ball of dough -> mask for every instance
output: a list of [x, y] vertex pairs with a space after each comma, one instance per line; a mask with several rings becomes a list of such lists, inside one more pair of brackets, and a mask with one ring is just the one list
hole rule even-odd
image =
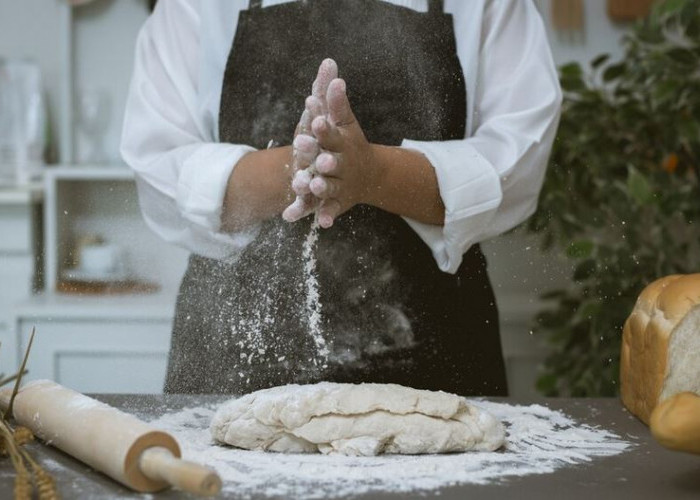
[[462, 397], [447, 393], [413, 389], [393, 384], [344, 384], [324, 382], [312, 385], [287, 385], [255, 392], [222, 404], [213, 418], [210, 430], [215, 441], [246, 449], [282, 452], [331, 453], [360, 456], [384, 454], [414, 454], [460, 452], [469, 450], [492, 451], [504, 445], [505, 433], [503, 425], [492, 415], [469, 403]]

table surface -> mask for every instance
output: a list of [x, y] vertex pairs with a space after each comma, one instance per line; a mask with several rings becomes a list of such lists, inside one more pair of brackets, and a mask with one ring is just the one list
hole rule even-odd
[[[590, 462], [562, 468], [552, 473], [509, 478], [496, 484], [477, 485], [467, 484], [415, 495], [422, 498], [440, 495], [440, 499], [493, 499], [556, 498], [598, 500], [610, 498], [619, 499], [700, 499], [700, 456], [666, 450], [653, 440], [647, 427], [625, 409], [617, 399], [549, 399], [526, 401], [509, 398], [488, 398], [493, 401], [518, 404], [538, 403], [555, 410], [560, 410], [581, 423], [598, 426], [611, 431], [634, 444], [631, 448], [615, 456], [595, 458]], [[172, 489], [152, 496], [136, 494], [56, 449], [36, 442], [27, 446], [31, 454], [42, 463], [60, 463], [60, 473], [54, 473], [62, 498], [194, 498]], [[97, 395], [98, 399], [147, 420], [182, 408], [212, 404], [229, 398], [220, 396], [150, 395]], [[7, 458], [0, 460], [0, 499], [12, 498], [13, 469]], [[352, 498], [372, 499], [407, 498], [407, 494], [372, 493]]]

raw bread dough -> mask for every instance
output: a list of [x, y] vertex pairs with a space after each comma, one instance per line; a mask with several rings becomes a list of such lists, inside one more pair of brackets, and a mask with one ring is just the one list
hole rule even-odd
[[505, 433], [503, 425], [492, 415], [470, 404], [462, 397], [442, 392], [419, 390], [392, 384], [344, 384], [323, 382], [315, 385], [289, 385], [258, 391], [222, 404], [213, 418], [210, 430], [215, 441], [246, 449], [282, 452], [337, 453], [348, 455], [411, 454], [461, 452], [466, 450], [493, 451], [504, 445]]

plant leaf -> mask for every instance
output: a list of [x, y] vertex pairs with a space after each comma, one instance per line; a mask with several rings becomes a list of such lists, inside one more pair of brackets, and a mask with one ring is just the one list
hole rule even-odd
[[626, 66], [624, 62], [622, 63], [614, 64], [607, 67], [603, 73], [602, 77], [604, 82], [608, 83], [618, 78], [625, 72]]
[[572, 242], [567, 249], [566, 253], [569, 258], [579, 259], [586, 258], [590, 257], [592, 253], [595, 246], [593, 242], [589, 240], [577, 240], [579, 241]]
[[650, 203], [653, 199], [653, 192], [647, 178], [634, 168], [630, 167], [627, 182], [627, 189], [629, 194], [638, 204], [643, 205]]
[[607, 54], [602, 54], [596, 57], [592, 60], [590, 64], [593, 69], [597, 68], [609, 60], [610, 56], [610, 54], [605, 53]]

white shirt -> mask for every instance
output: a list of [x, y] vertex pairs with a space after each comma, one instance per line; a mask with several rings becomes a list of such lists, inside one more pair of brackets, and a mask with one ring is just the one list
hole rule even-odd
[[[445, 208], [444, 227], [405, 219], [431, 249], [441, 271], [455, 273], [470, 246], [513, 228], [534, 212], [558, 121], [561, 93], [542, 21], [531, 0], [445, 0], [445, 11], [453, 14], [457, 51], [465, 76], [467, 91], [467, 130], [465, 139], [440, 142], [403, 141], [402, 146], [424, 153], [434, 167]], [[218, 116], [223, 75], [241, 9], [247, 9], [248, 0], [161, 0], [152, 16], [145, 22], [137, 41], [135, 64], [126, 110], [121, 147], [122, 156], [135, 172], [142, 211], [147, 224], [161, 237], [201, 255], [219, 259], [235, 258], [255, 235], [255, 229], [234, 235], [221, 232], [221, 213], [227, 181], [238, 160], [253, 148], [245, 144], [218, 143]], [[427, 0], [384, 0], [420, 11], [427, 11]], [[266, 0], [264, 6], [290, 0]], [[309, 87], [316, 76], [309, 74]]]

